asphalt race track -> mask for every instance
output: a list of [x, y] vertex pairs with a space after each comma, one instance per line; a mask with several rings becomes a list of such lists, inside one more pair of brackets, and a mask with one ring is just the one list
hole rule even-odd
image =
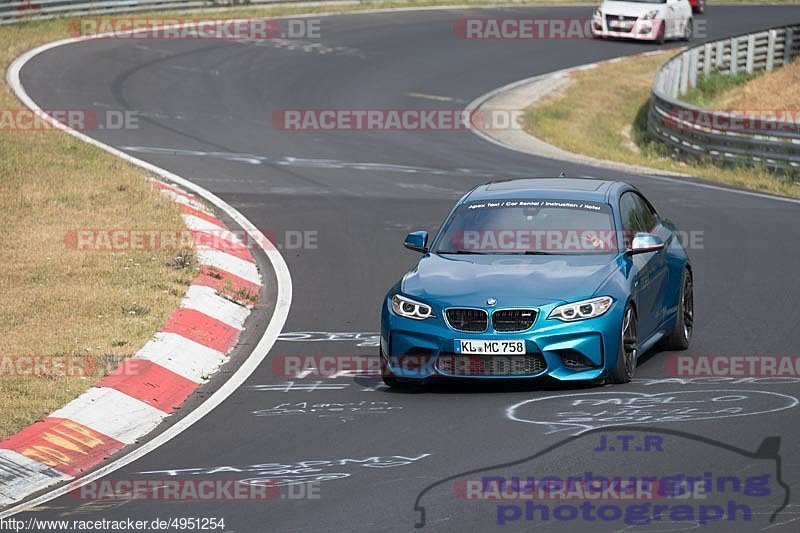
[[[566, 174], [626, 180], [638, 186], [679, 229], [702, 235], [702, 245], [690, 251], [695, 271], [696, 324], [691, 355], [799, 355], [800, 339], [797, 335], [800, 261], [796, 235], [800, 205], [670, 180], [634, 176], [528, 156], [490, 144], [469, 132], [287, 132], [273, 128], [269, 116], [279, 109], [457, 109], [489, 90], [522, 78], [590, 62], [652, 50], [654, 45], [590, 40], [463, 41], [452, 34], [453, 21], [466, 17], [589, 17], [591, 7], [473, 10], [438, 10], [322, 17], [320, 47], [196, 40], [98, 40], [56, 48], [35, 58], [22, 71], [23, 86], [43, 109], [135, 110], [140, 114], [139, 129], [90, 131], [89, 135], [194, 181], [218, 195], [285, 246], [282, 252], [291, 272], [295, 294], [285, 332], [362, 333], [278, 342], [267, 360], [235, 394], [190, 429], [157, 450], [110, 475], [108, 479], [268, 479], [283, 485], [300, 480], [318, 480], [319, 497], [295, 499], [286, 494], [272, 501], [138, 502], [101, 503], [69, 496], [53, 500], [34, 513], [39, 518], [107, 519], [191, 517], [225, 517], [225, 532], [413, 530], [425, 507], [425, 530], [485, 531], [498, 526], [498, 512], [512, 518], [516, 510], [458, 498], [458, 479], [500, 474], [565, 476], [585, 472], [745, 476], [779, 470], [784, 486], [773, 475], [770, 494], [752, 499], [753, 517], [708, 524], [713, 531], [797, 530], [800, 486], [800, 387], [795, 379], [672, 380], [664, 364], [668, 353], [649, 354], [640, 360], [635, 384], [597, 388], [569, 388], [550, 385], [435, 387], [419, 391], [388, 391], [376, 377], [287, 377], [275, 371], [282, 355], [375, 355], [380, 306], [385, 292], [418, 258], [401, 245], [406, 231], [435, 228], [464, 190], [493, 178]], [[800, 7], [711, 7], [707, 17], [708, 39], [800, 20]], [[634, 527], [622, 519], [527, 520], [523, 501], [521, 514], [503, 529], [618, 531]], [[639, 430], [609, 430], [635, 437], [636, 448], [608, 452], [594, 432], [563, 443], [584, 429], [620, 423], [639, 424]], [[702, 526], [663, 520], [635, 527], [646, 531], [678, 531]], [[316, 245], [295, 250], [285, 238], [299, 231], [316, 236]], [[780, 462], [774, 461], [775, 439], [753, 454], [767, 437], [780, 437]], [[639, 445], [647, 437], [664, 439], [659, 449]]]

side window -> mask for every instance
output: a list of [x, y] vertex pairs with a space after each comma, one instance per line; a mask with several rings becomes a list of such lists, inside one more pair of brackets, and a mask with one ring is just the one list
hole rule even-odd
[[644, 231], [649, 232], [653, 230], [658, 223], [658, 219], [657, 215], [651, 206], [638, 194], [633, 194], [638, 205], [639, 219], [643, 222]]
[[621, 196], [620, 203], [620, 212], [623, 229], [626, 233], [631, 234], [638, 232], [649, 232], [654, 229], [658, 221], [657, 215], [650, 205], [639, 195], [633, 192], [626, 192]]
[[630, 239], [637, 232], [645, 231], [643, 222], [640, 218], [640, 208], [639, 201], [635, 194], [631, 192], [627, 192], [622, 195], [620, 199], [620, 215], [622, 224], [622, 228], [626, 235], [630, 235]]

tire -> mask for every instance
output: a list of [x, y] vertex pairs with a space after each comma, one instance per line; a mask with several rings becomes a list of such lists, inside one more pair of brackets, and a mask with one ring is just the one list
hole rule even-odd
[[666, 36], [665, 38], [666, 33], [665, 29], [666, 23], [662, 21], [659, 31], [655, 40], [656, 44], [661, 45], [665, 44]]
[[691, 41], [693, 36], [694, 26], [693, 19], [689, 18], [686, 23], [684, 29], [684, 34], [682, 38], [683, 41], [687, 42]]
[[635, 372], [638, 354], [638, 322], [635, 310], [629, 303], [625, 309], [622, 322], [620, 335], [621, 337], [620, 347], [615, 367], [608, 379], [610, 383], [617, 384], [629, 383], [634, 376]]
[[382, 379], [385, 385], [386, 385], [391, 388], [396, 388], [400, 387], [400, 385], [397, 379], [393, 376], [389, 376], [384, 373], [382, 373]]
[[662, 345], [665, 350], [684, 350], [688, 348], [690, 343], [693, 330], [694, 311], [693, 294], [693, 278], [691, 272], [685, 269], [682, 275], [681, 284], [680, 299], [678, 307], [678, 316], [673, 330], [664, 340]]

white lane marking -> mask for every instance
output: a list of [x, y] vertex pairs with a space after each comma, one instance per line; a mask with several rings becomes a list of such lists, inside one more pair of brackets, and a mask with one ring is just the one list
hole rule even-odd
[[288, 392], [297, 391], [312, 392], [318, 390], [341, 390], [349, 387], [350, 383], [328, 383], [321, 381], [298, 383], [294, 381], [288, 381], [284, 383], [270, 384], [255, 385], [247, 387], [248, 389], [260, 391]]
[[215, 289], [211, 287], [199, 285], [191, 285], [187, 291], [181, 303], [181, 307], [196, 310], [217, 320], [237, 329], [241, 330], [246, 319], [250, 312], [248, 308], [222, 297], [218, 295]]
[[[742, 190], [692, 181], [685, 179], [672, 178], [660, 175], [648, 175], [644, 176], [648, 179], [713, 190], [787, 203], [800, 204], [800, 199], [788, 198], [750, 191]], [[478, 109], [482, 104], [498, 94], [505, 92], [539, 79], [564, 73], [594, 65], [590, 63], [576, 67], [572, 67], [519, 80], [492, 90], [472, 100], [465, 108], [465, 112], [472, 112]], [[477, 128], [470, 128], [471, 132], [484, 140], [502, 148], [531, 156], [553, 159], [523, 150], [495, 139]], [[597, 168], [605, 168], [586, 162], [573, 164], [579, 164], [583, 166]], [[625, 172], [631, 175], [638, 175], [634, 172]], [[658, 173], [658, 168], [652, 170]]]
[[388, 163], [375, 163], [346, 161], [333, 159], [299, 158], [291, 156], [271, 157], [262, 155], [232, 152], [209, 152], [194, 150], [129, 145], [120, 148], [132, 152], [179, 157], [207, 157], [252, 165], [271, 165], [304, 168], [329, 169], [339, 169], [377, 172], [396, 172], [406, 174], [455, 175], [466, 175], [484, 178], [496, 178], [500, 176], [510, 177], [514, 176], [525, 177], [531, 177], [531, 172], [504, 171], [501, 173], [485, 170], [463, 168], [449, 169], [440, 169], [429, 167], [420, 167]]
[[[331, 379], [342, 378], [342, 377], [347, 378], [363, 377], [374, 376], [381, 376], [381, 371], [377, 368], [369, 368], [365, 369], [347, 369], [341, 370], [335, 373], [330, 376]], [[297, 376], [300, 377], [307, 377], [305, 376]]]
[[431, 100], [436, 101], [446, 102], [465, 103], [466, 100], [445, 96], [437, 95], [415, 92], [404, 93], [404, 96], [415, 98]]
[[134, 357], [151, 361], [185, 378], [198, 383], [203, 383], [209, 375], [225, 362], [224, 354], [216, 350], [202, 345], [175, 333], [158, 332]]
[[251, 282], [257, 285], [261, 285], [261, 278], [257, 270], [256, 264], [211, 247], [199, 245], [196, 248], [196, 253], [200, 264], [216, 268], [230, 273], [238, 277]]
[[106, 436], [129, 445], [151, 431], [166, 417], [167, 413], [115, 389], [104, 387], [93, 387], [49, 416], [55, 418], [66, 418], [90, 428]]
[[0, 449], [0, 475], [3, 479], [3, 483], [0, 487], [0, 505], [6, 505], [13, 504], [26, 494], [38, 491], [54, 483], [70, 479], [71, 477], [17, 452], [9, 449]]
[[317, 42], [303, 41], [296, 39], [274, 38], [262, 41], [246, 40], [237, 40], [236, 42], [250, 46], [254, 46], [274, 48], [290, 51], [299, 51], [305, 53], [314, 53], [322, 55], [337, 55], [353, 57], [365, 59], [367, 54], [356, 48], [343, 46], [330, 47]]
[[[197, 407], [164, 431], [142, 445], [119, 458], [68, 484], [62, 485], [42, 495], [4, 510], [0, 514], [0, 519], [7, 518], [23, 511], [50, 501], [75, 489], [113, 472], [137, 460], [178, 436], [213, 410], [238, 389], [259, 366], [269, 353], [285, 323], [290, 309], [292, 297], [292, 279], [286, 263], [274, 245], [268, 241], [261, 231], [239, 212], [224, 201], [206, 189], [186, 179], [150, 163], [134, 157], [72, 129], [57, 121], [49, 120], [56, 127], [89, 144], [104, 150], [128, 162], [192, 191], [225, 213], [241, 227], [260, 246], [273, 267], [276, 278], [276, 305], [265, 332], [248, 357], [216, 391]], [[68, 44], [84, 42], [84, 38], [71, 38], [45, 44], [26, 52], [14, 60], [7, 70], [7, 81], [16, 95], [24, 105], [38, 114], [46, 115], [27, 93], [21, 83], [20, 71], [31, 59], [44, 52]]]

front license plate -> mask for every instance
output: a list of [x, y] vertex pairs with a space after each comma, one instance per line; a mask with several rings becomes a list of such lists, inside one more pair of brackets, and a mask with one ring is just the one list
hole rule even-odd
[[501, 355], [525, 354], [525, 342], [522, 340], [457, 340], [454, 341], [454, 350], [456, 354], [469, 354], [473, 355], [478, 354]]

